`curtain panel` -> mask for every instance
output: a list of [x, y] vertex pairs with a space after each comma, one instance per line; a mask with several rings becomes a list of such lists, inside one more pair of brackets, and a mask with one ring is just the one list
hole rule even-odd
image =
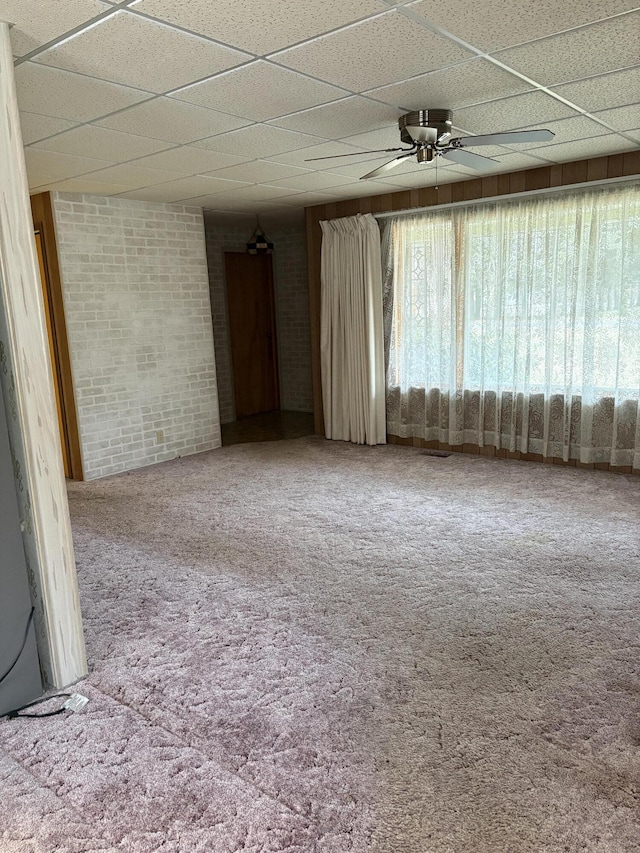
[[322, 230], [321, 269], [321, 370], [325, 433], [327, 438], [370, 444], [386, 443], [384, 353], [380, 233], [375, 217], [367, 214], [320, 222]]
[[385, 327], [388, 331], [387, 390], [386, 403], [388, 432], [402, 437], [415, 436], [454, 445], [469, 443], [559, 458], [640, 468], [640, 185], [635, 183], [452, 209], [390, 220], [385, 229]]

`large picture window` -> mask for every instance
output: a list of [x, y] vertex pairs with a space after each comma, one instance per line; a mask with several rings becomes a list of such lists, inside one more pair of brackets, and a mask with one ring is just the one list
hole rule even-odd
[[387, 267], [393, 276], [387, 380], [389, 432], [460, 444], [468, 442], [585, 461], [638, 466], [640, 460], [638, 407], [640, 402], [640, 191], [637, 183], [522, 198], [394, 218], [389, 222]]

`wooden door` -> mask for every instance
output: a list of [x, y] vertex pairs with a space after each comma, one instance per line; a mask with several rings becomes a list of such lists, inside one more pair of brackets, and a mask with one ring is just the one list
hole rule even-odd
[[236, 414], [236, 418], [280, 409], [275, 312], [272, 261], [271, 255], [253, 255], [237, 252], [225, 252], [225, 265], [230, 335]]
[[42, 236], [40, 231], [35, 231], [35, 240], [40, 273], [50, 358], [57, 413], [59, 431], [65, 477], [71, 477], [71, 465], [69, 444], [62, 398], [60, 370], [57, 355], [57, 349], [52, 319], [51, 294], [47, 274]]

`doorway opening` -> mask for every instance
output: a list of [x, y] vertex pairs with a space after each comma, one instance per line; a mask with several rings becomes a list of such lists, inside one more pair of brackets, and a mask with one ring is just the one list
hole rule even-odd
[[252, 255], [242, 252], [225, 252], [225, 265], [230, 341], [236, 420], [280, 409], [280, 397], [274, 287], [271, 255]]

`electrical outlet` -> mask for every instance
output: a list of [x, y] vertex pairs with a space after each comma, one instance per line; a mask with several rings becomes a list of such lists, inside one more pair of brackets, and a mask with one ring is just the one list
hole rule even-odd
[[160, 444], [164, 443], [165, 440], [164, 435], [164, 431], [162, 430], [157, 430], [155, 436], [156, 434], [156, 444]]

